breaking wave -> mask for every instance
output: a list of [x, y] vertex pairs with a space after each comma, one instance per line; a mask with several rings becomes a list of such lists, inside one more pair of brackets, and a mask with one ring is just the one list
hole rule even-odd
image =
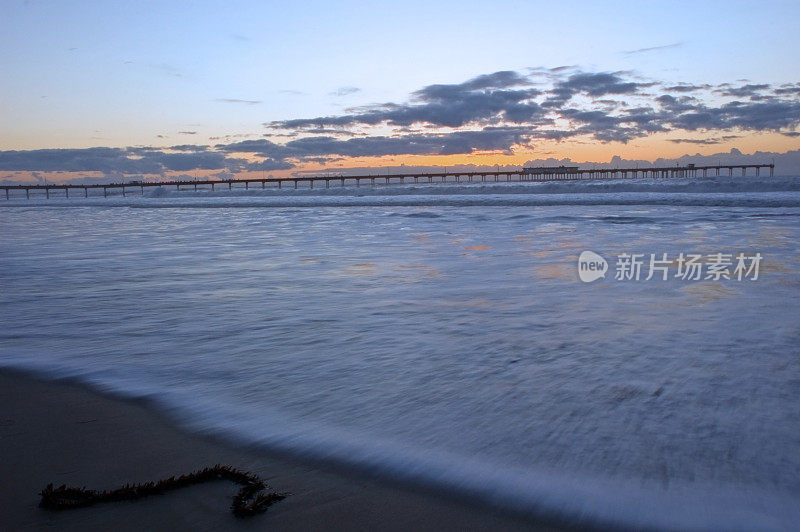
[[340, 207], [442, 207], [585, 205], [667, 205], [692, 206], [800, 207], [800, 178], [725, 178], [688, 179], [655, 179], [575, 181], [530, 183], [473, 183], [467, 184], [441, 183], [429, 185], [398, 185], [367, 187], [344, 186], [327, 189], [291, 189], [177, 190], [164, 187], [146, 189], [143, 195], [129, 193], [125, 198], [116, 190], [111, 191], [109, 197], [65, 198], [62, 192], [54, 191], [49, 199], [34, 195], [30, 200], [13, 196], [7, 201], [0, 201], [0, 206], [88, 206], [150, 208], [224, 208], [247, 207], [281, 208]]

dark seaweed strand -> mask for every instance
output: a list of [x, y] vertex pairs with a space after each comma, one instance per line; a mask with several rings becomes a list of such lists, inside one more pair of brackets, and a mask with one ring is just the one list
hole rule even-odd
[[129, 484], [110, 491], [97, 491], [63, 485], [55, 489], [52, 483], [47, 485], [41, 492], [40, 507], [55, 510], [64, 510], [90, 506], [98, 503], [127, 500], [135, 500], [152, 495], [162, 494], [168, 491], [192, 485], [215, 480], [229, 480], [243, 486], [233, 498], [231, 510], [238, 517], [248, 517], [265, 512], [270, 505], [285, 498], [286, 494], [269, 491], [265, 493], [268, 487], [258, 476], [229, 467], [217, 465], [177, 477], [173, 476], [167, 479], [139, 484]]

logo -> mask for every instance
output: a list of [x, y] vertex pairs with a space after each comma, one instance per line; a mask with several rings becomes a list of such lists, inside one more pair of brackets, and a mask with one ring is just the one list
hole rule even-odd
[[581, 281], [588, 283], [604, 277], [608, 269], [608, 263], [602, 256], [592, 251], [586, 251], [582, 252], [578, 260], [578, 273]]
[[[613, 281], [649, 281], [653, 279], [665, 281], [676, 279], [683, 281], [741, 281], [746, 280], [755, 281], [759, 279], [760, 267], [764, 258], [760, 252], [750, 253], [741, 252], [735, 253], [724, 253], [720, 252], [703, 255], [698, 253], [680, 253], [671, 257], [668, 253], [652, 253], [648, 255], [644, 253], [624, 253], [617, 255], [614, 271]], [[580, 280], [587, 283], [606, 277], [609, 267], [608, 263], [601, 255], [588, 250], [582, 252], [578, 260], [578, 272]]]

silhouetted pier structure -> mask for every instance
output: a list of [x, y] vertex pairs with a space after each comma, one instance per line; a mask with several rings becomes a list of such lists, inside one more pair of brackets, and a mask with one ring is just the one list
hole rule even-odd
[[105, 198], [112, 192], [124, 196], [132, 192], [144, 193], [145, 188], [162, 187], [173, 187], [177, 190], [196, 190], [200, 187], [212, 190], [221, 187], [230, 190], [234, 187], [248, 189], [253, 186], [282, 188], [288, 186], [297, 189], [300, 184], [307, 184], [309, 188], [314, 188], [316, 182], [328, 189], [332, 183], [342, 186], [349, 184], [359, 187], [363, 185], [416, 183], [503, 182], [554, 181], [588, 179], [669, 178], [688, 178], [726, 175], [733, 176], [735, 172], [741, 170], [741, 176], [747, 176], [747, 170], [755, 170], [755, 176], [760, 176], [761, 169], [769, 169], [770, 177], [774, 176], [774, 164], [749, 164], [723, 165], [625, 168], [580, 169], [574, 166], [529, 167], [518, 170], [474, 171], [470, 172], [452, 171], [425, 173], [403, 173], [372, 175], [331, 175], [297, 176], [282, 178], [255, 178], [224, 180], [130, 181], [125, 183], [0, 185], [7, 200], [13, 196], [30, 198], [33, 191], [49, 199], [53, 192], [63, 192], [68, 199], [71, 193], [88, 198], [91, 191], [101, 191]]

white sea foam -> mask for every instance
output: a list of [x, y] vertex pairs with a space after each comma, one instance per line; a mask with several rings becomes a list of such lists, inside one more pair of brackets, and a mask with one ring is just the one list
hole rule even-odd
[[302, 459], [350, 467], [362, 473], [425, 489], [431, 489], [546, 521], [616, 528], [674, 530], [786, 531], [796, 529], [800, 516], [795, 495], [749, 487], [678, 481], [667, 485], [621, 478], [592, 477], [573, 472], [567, 474], [542, 468], [524, 470], [457, 454], [411, 447], [392, 441], [309, 422], [298, 423], [264, 405], [251, 412], [237, 406], [220, 404], [184, 390], [168, 390], [150, 385], [140, 376], [110, 377], [104, 373], [55, 364], [40, 353], [28, 357], [15, 353], [0, 357], [0, 364], [52, 379], [71, 379], [124, 398], [145, 399], [172, 415], [174, 419], [187, 428], [220, 437], [232, 443], [283, 453]]
[[19, 192], [0, 206], [91, 206], [149, 208], [165, 207], [200, 208], [227, 207], [263, 207], [267, 208], [294, 207], [467, 206], [611, 205], [653, 205], [791, 207], [800, 206], [800, 178], [767, 178], [763, 179], [720, 177], [694, 180], [662, 179], [597, 180], [523, 183], [457, 183], [411, 184], [355, 187], [351, 183], [344, 187], [316, 188], [257, 188], [244, 189], [240, 184], [230, 191], [225, 188], [192, 190], [162, 187], [146, 189], [141, 196], [134, 186], [124, 198], [118, 189], [112, 189], [109, 197], [90, 196], [65, 198], [62, 191], [54, 191], [50, 199], [37, 192], [31, 199], [22, 198]]

